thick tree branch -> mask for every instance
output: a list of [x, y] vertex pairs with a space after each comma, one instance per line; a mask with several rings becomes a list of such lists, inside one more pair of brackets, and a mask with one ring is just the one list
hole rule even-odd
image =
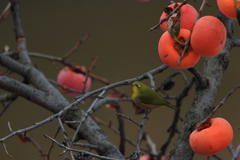
[[207, 88], [202, 88], [198, 86], [196, 87], [196, 91], [193, 103], [191, 108], [188, 112], [181, 132], [175, 146], [175, 151], [171, 156], [170, 160], [192, 160], [194, 153], [189, 145], [189, 137], [190, 133], [194, 130], [195, 124], [199, 122], [208, 116], [212, 111], [213, 107], [224, 72], [226, 69], [229, 62], [228, 58], [230, 49], [232, 48], [233, 25], [236, 20], [225, 17], [222, 13], [219, 13], [218, 18], [223, 22], [227, 29], [227, 38], [226, 43], [223, 49], [217, 56], [210, 58], [205, 58], [202, 74], [209, 82]]

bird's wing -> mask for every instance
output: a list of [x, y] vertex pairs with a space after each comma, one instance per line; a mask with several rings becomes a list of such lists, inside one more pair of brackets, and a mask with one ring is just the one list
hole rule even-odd
[[171, 104], [159, 95], [152, 94], [151, 98], [150, 99], [148, 95], [145, 95], [148, 93], [143, 92], [145, 93], [141, 93], [139, 97], [140, 101], [145, 104], [159, 105], [166, 104]]
[[173, 109], [177, 110], [177, 108], [169, 102], [159, 95], [157, 93], [153, 95], [153, 93], [150, 99], [148, 95], [147, 97], [148, 94], [144, 92], [145, 93], [141, 93], [139, 96], [139, 100], [144, 104], [157, 106], [159, 107], [164, 106], [169, 107]]

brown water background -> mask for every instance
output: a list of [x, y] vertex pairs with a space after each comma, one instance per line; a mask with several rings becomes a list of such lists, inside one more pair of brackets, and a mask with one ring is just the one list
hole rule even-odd
[[[152, 2], [141, 3], [135, 0], [106, 0], [102, 1], [98, 0], [53, 0], [49, 1], [37, 0], [20, 0], [20, 12], [23, 27], [26, 36], [28, 51], [47, 54], [55, 56], [61, 56], [68, 52], [75, 44], [77, 39], [85, 36], [86, 34], [91, 33], [90, 38], [83, 43], [78, 52], [71, 56], [68, 61], [77, 63], [88, 67], [91, 63], [91, 59], [96, 56], [100, 57], [96, 64], [96, 68], [91, 73], [104, 77], [112, 82], [112, 83], [139, 76], [144, 73], [161, 65], [162, 63], [158, 57], [157, 48], [157, 44], [162, 32], [159, 28], [150, 33], [148, 30], [157, 23], [160, 15], [169, 2], [153, 0]], [[7, 122], [10, 122], [13, 130], [15, 130], [27, 127], [48, 117], [51, 113], [32, 103], [28, 102], [24, 98], [19, 98], [14, 103], [0, 119], [0, 136], [1, 138], [10, 133], [7, 126]], [[151, 113], [145, 129], [159, 149], [169, 135], [166, 132], [171, 123], [174, 114], [173, 111], [167, 108], [161, 108]], [[236, 129], [240, 124], [240, 104], [239, 99], [240, 91], [238, 90], [231, 96], [220, 110], [216, 113], [215, 117], [219, 116], [228, 120], [233, 127], [235, 135], [234, 134], [233, 145], [235, 148], [240, 142], [240, 131]], [[231, 60], [221, 85], [217, 99], [215, 104], [217, 105], [226, 94], [240, 82], [239, 64], [240, 58], [239, 48], [234, 48], [231, 52]], [[41, 158], [31, 144], [21, 144], [16, 136], [5, 141], [9, 152], [13, 157], [12, 159], [24, 160], [28, 159], [41, 160]], [[45, 153], [48, 149], [50, 144], [49, 140], [43, 137], [43, 133], [53, 136], [57, 128], [57, 120], [53, 121], [28, 133], [41, 145]], [[16, 45], [13, 29], [13, 22], [10, 14], [0, 26], [0, 47], [8, 45], [15, 51]], [[33, 63], [50, 79], [56, 79], [57, 73], [63, 66], [57, 63], [57, 68], [49, 61], [36, 58], [32, 58]], [[107, 122], [112, 121], [112, 125], [117, 128], [117, 122], [115, 113], [103, 107], [93, 115]], [[138, 127], [129, 121], [125, 120], [126, 131], [126, 135], [135, 142], [137, 141]], [[124, 102], [122, 106], [124, 114], [139, 122], [141, 121], [141, 115], [135, 115], [131, 102]], [[184, 99], [182, 109], [181, 116], [183, 119], [192, 102], [195, 89], [191, 89], [188, 97]], [[210, 1], [211, 7], [206, 7], [203, 15], [210, 15], [217, 16], [218, 10], [215, 1]], [[177, 71], [175, 69], [169, 69], [154, 77], [158, 86], [167, 76]], [[182, 89], [183, 81], [179, 78], [175, 78], [176, 87], [167, 93], [175, 95], [180, 93]], [[102, 127], [118, 147], [119, 137], [106, 127]], [[55, 160], [64, 158], [57, 155], [63, 150], [56, 145], [51, 155], [51, 160]], [[218, 154], [225, 159], [230, 159], [230, 153], [226, 149]], [[4, 152], [3, 148], [0, 144], [0, 160], [9, 159]], [[83, 104], [79, 105], [82, 109], [86, 110], [93, 100], [89, 99]], [[93, 90], [103, 86], [100, 82], [95, 81], [90, 89]], [[8, 2], [7, 0], [0, 0], [0, 12], [4, 9]], [[133, 152], [135, 148], [127, 144], [127, 151], [126, 156], [128, 156]], [[202, 1], [189, 1], [194, 6], [198, 9]], [[130, 95], [131, 91], [130, 86], [119, 87]], [[239, 27], [235, 26], [235, 37], [240, 38]], [[194, 160], [198, 160], [207, 159], [207, 157], [195, 155]], [[202, 67], [203, 57], [195, 68], [201, 70]], [[182, 70], [190, 81], [192, 76], [186, 70]], [[10, 76], [19, 80], [23, 79], [13, 72]], [[74, 132], [66, 127], [69, 138]], [[171, 150], [177, 137], [177, 135], [169, 147], [168, 152]], [[62, 141], [62, 134], [59, 134], [57, 140]], [[68, 96], [66, 97], [70, 102], [75, 98]], [[6, 71], [4, 67], [0, 66], [0, 72]], [[149, 84], [149, 80], [144, 80], [145, 84]], [[179, 122], [179, 130], [183, 123]], [[6, 93], [0, 90], [0, 94]], [[141, 146], [146, 147], [144, 142]]]

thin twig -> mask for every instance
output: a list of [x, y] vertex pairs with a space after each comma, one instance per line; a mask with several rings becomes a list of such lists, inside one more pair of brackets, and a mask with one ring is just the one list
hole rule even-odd
[[90, 72], [94, 69], [97, 61], [99, 57], [100, 56], [97, 56], [93, 58], [92, 61], [92, 62], [88, 70], [87, 71], [85, 76], [86, 76], [84, 83], [84, 86], [82, 91], [85, 91], [87, 84]]
[[62, 57], [62, 60], [64, 60], [70, 56], [72, 54], [77, 51], [78, 51], [79, 47], [85, 40], [89, 38], [90, 34], [88, 34], [82, 38], [78, 40], [74, 47], [67, 53]]
[[196, 127], [198, 128], [208, 121], [220, 107], [224, 105], [225, 101], [238, 89], [240, 88], [240, 84], [239, 84], [231, 90], [222, 100], [212, 111], [204, 120], [200, 122], [200, 124]]
[[[100, 125], [103, 125], [107, 127], [113, 131], [114, 133], [119, 134], [121, 133], [116, 128], [112, 127], [111, 123], [107, 124], [108, 123], [104, 122], [98, 118], [96, 117], [92, 117], [92, 119]], [[130, 144], [135, 147], [138, 145], [135, 143], [127, 137], [126, 138], [125, 140]], [[146, 149], [141, 147], [141, 150], [149, 154], [154, 154], [150, 152], [148, 152], [150, 151]]]
[[10, 132], [12, 133], [13, 131], [11, 127], [11, 125], [9, 121], [8, 122], [8, 127]]
[[56, 118], [58, 119], [58, 122], [62, 131], [64, 136], [64, 139], [67, 143], [67, 140], [68, 142], [67, 133], [63, 125], [62, 121], [60, 117]]
[[177, 96], [175, 100], [176, 100], [176, 107], [180, 108], [179, 109], [179, 111], [175, 113], [172, 124], [171, 125], [169, 129], [168, 128], [169, 135], [166, 141], [161, 147], [161, 151], [158, 156], [159, 157], [161, 157], [165, 155], [167, 149], [173, 138], [177, 132], [178, 131], [177, 126], [178, 123], [180, 118], [180, 109], [182, 102], [183, 99], [187, 96], [189, 91], [195, 83], [194, 77], [184, 88], [181, 93]]
[[239, 146], [234, 154], [234, 157], [233, 155], [232, 160], [237, 160], [240, 155], [240, 148]]
[[153, 31], [153, 30], [158, 28], [160, 25], [161, 24], [165, 21], [169, 19], [169, 17], [170, 17], [180, 9], [183, 5], [187, 4], [188, 0], [183, 0], [181, 4], [176, 7], [173, 11], [164, 18], [160, 20], [158, 24], [157, 24], [153, 27], [149, 29], [149, 31]]
[[232, 144], [233, 143], [230, 143], [227, 148], [228, 148], [229, 151], [232, 157], [234, 157], [234, 152], [235, 154], [234, 148]]
[[141, 155], [140, 148], [143, 135], [144, 131], [144, 127], [148, 119], [147, 115], [148, 117], [148, 114], [152, 111], [147, 111], [146, 109], [144, 116], [143, 116], [139, 132], [137, 142], [136, 153], [135, 151], [138, 160], [139, 160], [139, 158]]
[[211, 156], [218, 160], [225, 160], [219, 156], [215, 154], [216, 155], [213, 155]]
[[62, 153], [65, 153], [67, 151], [71, 151], [81, 153], [86, 155], [90, 155], [97, 158], [109, 160], [123, 160], [121, 159], [111, 158], [109, 157], [101, 156], [94, 154], [93, 153], [81, 150], [74, 149], [66, 146], [56, 141], [56, 140], [45, 134], [44, 135], [45, 137], [49, 139], [55, 143], [59, 146], [66, 149], [67, 150]]
[[129, 120], [135, 124], [141, 127], [141, 124], [138, 123], [131, 118], [124, 115], [120, 113], [116, 112], [115, 113], [115, 114]]
[[7, 17], [11, 10], [10, 11], [11, 7], [11, 3], [8, 3], [6, 7], [3, 11], [0, 16], [0, 23]]
[[[48, 160], [50, 159], [50, 154], [53, 148], [54, 144], [54, 142], [52, 141], [50, 146], [46, 155], [47, 159]], [[57, 136], [61, 129], [59, 126], [53, 138], [56, 139]]]
[[[12, 103], [14, 100], [10, 100], [5, 106], [4, 104], [4, 107], [2, 111], [0, 113], [0, 118], [2, 116]], [[16, 98], [18, 97], [16, 96], [15, 94]]]
[[157, 155], [157, 153], [156, 144], [154, 143], [149, 135], [150, 134], [146, 134], [145, 132], [144, 137], [146, 139], [147, 145], [149, 149], [153, 154]]
[[63, 92], [65, 93], [72, 92], [80, 94], [84, 94], [86, 92], [76, 90], [68, 87], [66, 86], [61, 85], [55, 81], [51, 79], [48, 79], [49, 82], [65, 90], [68, 90]]
[[26, 142], [30, 142], [38, 151], [40, 156], [42, 156], [43, 160], [48, 160], [48, 158], [41, 147], [40, 146], [29, 134], [25, 133], [24, 134], [22, 133], [18, 135], [21, 140], [21, 142], [22, 140], [24, 144], [24, 140]]
[[155, 82], [152, 74], [148, 73], [147, 72], [146, 77], [148, 77], [150, 81], [150, 85], [151, 89], [155, 90]]
[[5, 141], [1, 141], [3, 146], [6, 153], [9, 158], [12, 158], [12, 156], [8, 153], [7, 148], [4, 142]]

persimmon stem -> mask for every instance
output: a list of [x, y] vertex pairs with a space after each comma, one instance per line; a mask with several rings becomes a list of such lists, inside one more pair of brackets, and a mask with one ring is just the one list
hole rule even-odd
[[239, 84], [235, 87], [229, 92], [228, 93], [222, 100], [212, 111], [204, 120], [199, 123], [199, 125], [197, 125], [197, 129], [198, 128], [207, 122], [214, 114], [220, 107], [224, 105], [225, 101], [238, 89], [240, 88], [240, 84]]
[[149, 29], [149, 31], [153, 31], [153, 30], [158, 28], [160, 25], [161, 24], [165, 21], [169, 19], [169, 17], [170, 17], [180, 9], [183, 5], [187, 4], [188, 0], [183, 0], [181, 4], [179, 5], [169, 14], [158, 22], [156, 25]]

